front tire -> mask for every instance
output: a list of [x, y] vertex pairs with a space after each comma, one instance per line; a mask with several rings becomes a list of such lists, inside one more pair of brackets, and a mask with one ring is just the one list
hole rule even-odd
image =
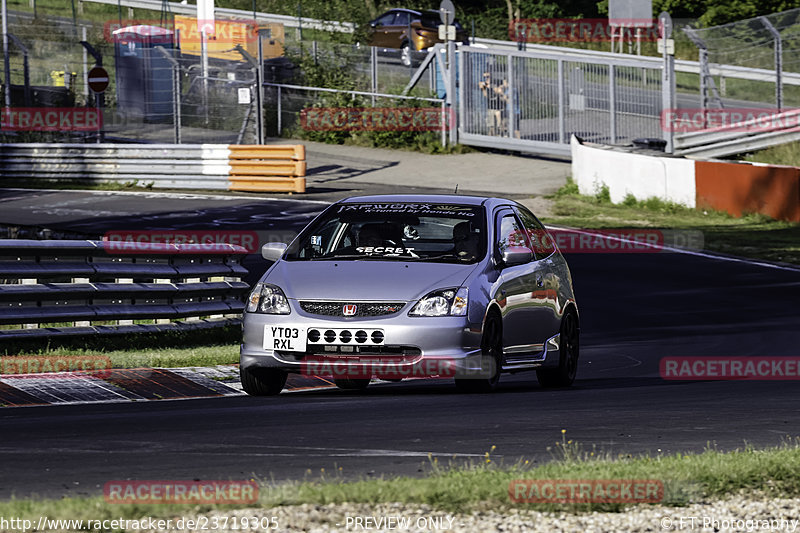
[[284, 388], [288, 375], [285, 371], [271, 368], [250, 368], [240, 367], [240, 379], [243, 389], [248, 395], [257, 396], [267, 396], [278, 395]]
[[344, 378], [342, 379], [334, 379], [334, 384], [339, 388], [345, 390], [365, 390], [369, 386], [371, 379], [354, 379]]
[[473, 393], [477, 392], [484, 393], [491, 392], [497, 389], [502, 371], [503, 354], [502, 343], [502, 320], [498, 314], [493, 313], [486, 319], [481, 345], [482, 358], [481, 367], [490, 375], [486, 378], [471, 379], [467, 378], [455, 380], [456, 387], [463, 392]]
[[545, 388], [568, 387], [572, 385], [576, 377], [579, 354], [579, 325], [577, 315], [571, 308], [563, 317], [560, 332], [560, 355], [558, 368], [537, 370], [537, 378], [541, 386]]

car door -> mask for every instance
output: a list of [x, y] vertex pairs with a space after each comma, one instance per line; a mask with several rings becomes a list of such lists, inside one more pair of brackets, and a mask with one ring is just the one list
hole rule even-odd
[[391, 25], [387, 29], [387, 46], [393, 48], [401, 48], [404, 41], [408, 40], [408, 28], [410, 21], [409, 13], [407, 12], [401, 11], [397, 13], [395, 18]]
[[500, 306], [503, 319], [503, 328], [504, 350], [507, 361], [528, 360], [540, 354], [547, 336], [548, 325], [546, 317], [549, 313], [545, 302], [537, 296], [544, 286], [544, 273], [540, 264], [534, 257], [530, 262], [521, 265], [507, 266], [501, 263], [503, 251], [510, 246], [522, 246], [530, 248], [528, 239], [524, 226], [511, 208], [504, 208], [497, 212], [495, 220], [495, 260], [501, 270], [496, 298]]
[[389, 12], [374, 20], [371, 24], [372, 28], [372, 32], [369, 45], [383, 48], [394, 47], [390, 43], [390, 35], [393, 28], [397, 12]]
[[538, 302], [546, 310], [538, 318], [542, 327], [542, 335], [545, 339], [560, 333], [560, 309], [563, 303], [558, 302], [562, 281], [559, 276], [559, 271], [555, 262], [558, 258], [555, 254], [554, 241], [542, 223], [526, 208], [520, 206], [513, 209], [524, 226], [530, 246], [534, 251], [537, 268], [537, 285], [532, 293], [532, 299]]

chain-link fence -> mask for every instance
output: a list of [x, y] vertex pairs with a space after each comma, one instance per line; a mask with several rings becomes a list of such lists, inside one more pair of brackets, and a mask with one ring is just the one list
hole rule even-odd
[[790, 74], [800, 73], [800, 8], [787, 11], [702, 29], [685, 28], [684, 31], [698, 48], [701, 68], [701, 95], [704, 107], [743, 107], [783, 109], [800, 105], [800, 81]]
[[[346, 44], [318, 41], [290, 41], [286, 47], [286, 55], [296, 63], [324, 64], [348, 69], [348, 74], [355, 83], [350, 89], [380, 93], [400, 93], [406, 86], [427, 54], [427, 51], [410, 51], [408, 56], [403, 56], [402, 51], [398, 49], [387, 49], [356, 44]], [[418, 93], [422, 96], [428, 96], [436, 91], [437, 83], [435, 70], [429, 69], [428, 74], [418, 85]]]
[[[102, 133], [67, 127], [53, 128], [22, 128], [4, 122], [3, 137], [8, 141], [46, 140], [95, 141], [100, 135], [107, 140], [159, 142], [255, 142], [255, 76], [253, 67], [238, 50], [230, 50], [226, 58], [209, 57], [206, 77], [196, 46], [182, 46], [181, 36], [166, 24], [164, 28], [131, 22], [130, 28], [116, 20], [104, 23], [50, 16], [34, 17], [24, 12], [10, 11], [8, 20], [10, 81], [9, 108], [41, 108], [80, 109], [101, 106]], [[88, 71], [101, 62], [108, 74], [109, 84], [99, 100], [89, 87]], [[265, 74], [281, 76], [286, 65], [273, 61]], [[192, 36], [184, 36], [183, 45]]]

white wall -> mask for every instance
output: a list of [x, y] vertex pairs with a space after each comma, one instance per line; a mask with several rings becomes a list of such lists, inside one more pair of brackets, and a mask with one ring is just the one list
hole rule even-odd
[[629, 193], [639, 200], [655, 197], [691, 207], [696, 207], [695, 169], [693, 160], [637, 154], [615, 149], [601, 145], [583, 145], [573, 136], [571, 140], [572, 160], [572, 176], [582, 194], [595, 195], [604, 184], [608, 186], [612, 203], [620, 203]]

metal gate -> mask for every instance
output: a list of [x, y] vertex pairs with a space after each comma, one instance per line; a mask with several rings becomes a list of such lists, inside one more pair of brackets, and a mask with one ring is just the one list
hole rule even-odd
[[578, 50], [566, 52], [521, 51], [464, 46], [459, 48], [459, 142], [470, 145], [561, 155], [570, 155], [569, 141], [572, 134], [590, 141], [608, 144], [626, 144], [636, 138], [664, 138], [660, 121], [662, 109], [662, 64], [632, 56], [594, 53], [589, 58]]

